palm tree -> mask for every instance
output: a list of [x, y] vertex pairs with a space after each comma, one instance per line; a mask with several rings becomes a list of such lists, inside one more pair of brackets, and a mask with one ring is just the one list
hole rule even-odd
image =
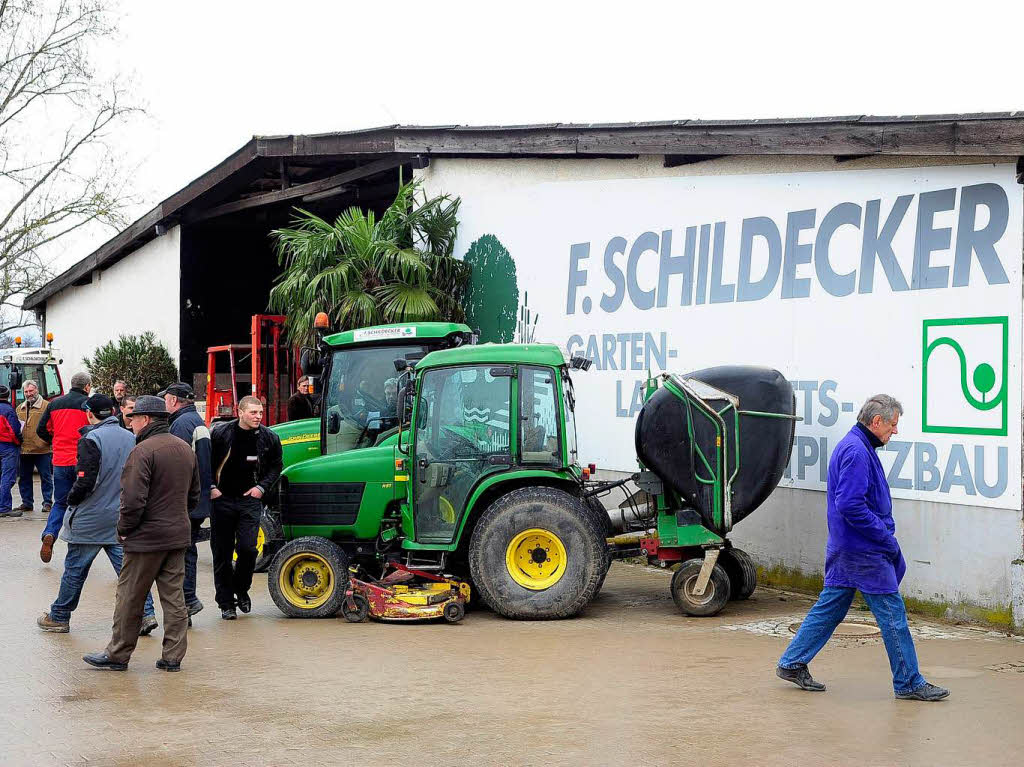
[[373, 212], [354, 207], [346, 209], [332, 223], [298, 208], [291, 227], [272, 231], [278, 259], [283, 271], [270, 293], [270, 309], [287, 315], [287, 331], [291, 342], [309, 346], [316, 340], [312, 321], [317, 311], [327, 311], [333, 326], [341, 330], [391, 322], [436, 320], [465, 321], [463, 302], [471, 267], [453, 256], [458, 223], [457, 216], [460, 200], [444, 195], [427, 199], [416, 181], [401, 184], [395, 200], [377, 220]]

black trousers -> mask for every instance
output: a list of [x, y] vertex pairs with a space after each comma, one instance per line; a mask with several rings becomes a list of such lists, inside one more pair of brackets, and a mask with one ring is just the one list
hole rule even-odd
[[[213, 557], [216, 600], [220, 610], [236, 606], [236, 597], [246, 598], [251, 585], [257, 554], [256, 544], [262, 507], [261, 500], [249, 497], [231, 497], [223, 496], [212, 501], [211, 528], [211, 546]], [[233, 560], [237, 551], [237, 560]]]

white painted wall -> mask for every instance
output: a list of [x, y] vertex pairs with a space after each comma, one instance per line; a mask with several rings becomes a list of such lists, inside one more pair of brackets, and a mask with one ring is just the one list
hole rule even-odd
[[[1024, 528], [1021, 509], [986, 508], [895, 498], [894, 509], [898, 535], [909, 567], [902, 591], [908, 596], [935, 602], [966, 603], [1004, 610], [1014, 601], [1018, 612], [1024, 612], [1024, 569], [1021, 565]], [[447, 193], [461, 197], [460, 221], [463, 225], [456, 251], [460, 256], [480, 233], [472, 223], [478, 218], [493, 221], [497, 203], [510, 189], [548, 182], [670, 177], [789, 173], [805, 171], [835, 171], [838, 184], [844, 171], [879, 168], [920, 167], [1005, 162], [1005, 158], [970, 157], [868, 158], [838, 164], [830, 157], [784, 157], [752, 156], [726, 158], [674, 168], [664, 168], [660, 156], [629, 160], [591, 160], [433, 159], [429, 167], [417, 173], [428, 195]], [[736, 543], [751, 552], [761, 565], [785, 567], [820, 576], [823, 569], [826, 528], [824, 492], [780, 487], [763, 507], [739, 525], [731, 536]], [[518, 223], [524, 227], [537, 226], [536, 220], [505, 223], [506, 231]], [[1021, 412], [1010, 413], [1010, 423], [1020, 423]], [[1024, 628], [1024, 614], [1014, 615], [1017, 622]], [[543, 337], [539, 331], [537, 341], [562, 340]], [[581, 455], [587, 456], [587, 444], [581, 444]]]
[[65, 385], [73, 373], [83, 370], [82, 358], [90, 356], [97, 347], [122, 335], [137, 335], [149, 330], [165, 345], [177, 365], [180, 361], [180, 227], [174, 227], [107, 269], [93, 271], [91, 284], [64, 289], [47, 300], [46, 329], [54, 334], [54, 347], [60, 350], [64, 362], [60, 369]]

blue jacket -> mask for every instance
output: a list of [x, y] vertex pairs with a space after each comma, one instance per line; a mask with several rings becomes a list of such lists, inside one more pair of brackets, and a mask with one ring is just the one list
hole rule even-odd
[[120, 426], [118, 418], [112, 415], [97, 425], [84, 427], [77, 448], [76, 478], [68, 496], [68, 507], [60, 537], [69, 543], [100, 545], [118, 544], [117, 525], [119, 518], [122, 470], [136, 442], [133, 435]]
[[838, 444], [829, 461], [827, 488], [828, 541], [826, 546], [825, 585], [833, 587], [852, 587], [869, 594], [887, 594], [896, 592], [906, 570], [906, 565], [896, 538], [891, 497], [884, 470], [875, 451], [882, 444], [866, 429], [857, 423]]
[[180, 409], [171, 415], [169, 421], [169, 432], [187, 443], [195, 453], [199, 470], [201, 489], [200, 501], [189, 516], [194, 519], [204, 519], [210, 516], [210, 488], [213, 482], [211, 455], [211, 441], [210, 432], [201, 416], [197, 412], [195, 405], [190, 404]]

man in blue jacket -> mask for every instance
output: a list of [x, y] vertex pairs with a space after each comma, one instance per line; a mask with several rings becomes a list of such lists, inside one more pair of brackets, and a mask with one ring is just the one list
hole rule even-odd
[[[46, 632], [67, 633], [72, 612], [76, 609], [91, 566], [100, 551], [104, 550], [115, 572], [120, 575], [123, 561], [123, 548], [118, 538], [117, 525], [119, 516], [122, 468], [135, 444], [135, 438], [122, 428], [113, 410], [114, 400], [104, 395], [95, 395], [84, 402], [88, 425], [82, 428], [78, 443], [74, 482], [68, 494], [68, 510], [59, 536], [68, 543], [59, 593], [49, 610], [37, 620], [37, 625]], [[147, 595], [140, 634], [148, 635], [157, 625], [152, 597]]]
[[212, 480], [210, 431], [194, 405], [194, 391], [188, 383], [176, 382], [160, 392], [169, 413], [169, 432], [187, 443], [196, 455], [201, 484], [201, 495], [198, 505], [190, 514], [192, 543], [185, 553], [184, 595], [189, 619], [204, 608], [197, 595], [197, 565], [198, 553], [196, 545], [203, 521], [210, 515], [210, 488]]
[[860, 590], [879, 626], [890, 662], [896, 699], [936, 701], [946, 698], [950, 691], [926, 682], [921, 676], [904, 604], [897, 590], [907, 568], [895, 535], [891, 496], [885, 472], [876, 453], [896, 432], [903, 405], [887, 394], [871, 396], [859, 411], [856, 424], [838, 444], [828, 464], [827, 499], [828, 536], [823, 590], [778, 664], [777, 676], [809, 691], [823, 691], [826, 687], [813, 679], [807, 667], [846, 616], [856, 590]]

